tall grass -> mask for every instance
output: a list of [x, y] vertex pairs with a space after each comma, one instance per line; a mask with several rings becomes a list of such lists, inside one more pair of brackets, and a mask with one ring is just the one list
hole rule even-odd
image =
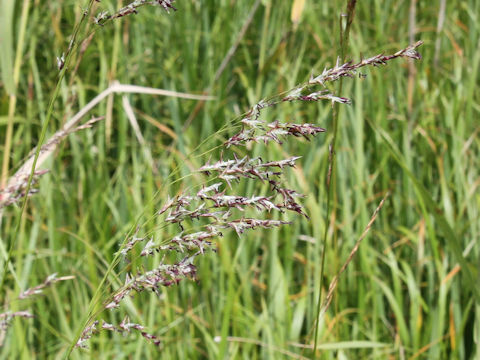
[[[426, 41], [410, 87], [408, 67], [400, 62], [385, 68], [365, 71], [367, 78], [345, 81], [341, 95], [352, 99], [353, 105], [340, 111], [341, 123], [337, 135], [337, 165], [332, 216], [327, 224], [325, 179], [328, 171], [328, 145], [334, 132], [330, 105], [286, 103], [262, 114], [265, 121], [306, 122], [327, 128], [327, 136], [305, 142], [285, 142], [282, 146], [254, 147], [254, 155], [267, 159], [283, 158], [291, 154], [303, 154], [303, 159], [287, 177], [287, 183], [307, 195], [304, 204], [311, 220], [297, 218], [287, 227], [219, 239], [218, 254], [207, 254], [197, 262], [199, 282], [183, 282], [162, 292], [161, 297], [144, 293], [126, 302], [124, 312], [162, 340], [161, 358], [285, 358], [310, 356], [319, 291], [323, 233], [329, 231], [325, 254], [324, 290], [339, 271], [387, 190], [392, 193], [349, 267], [341, 277], [331, 306], [320, 322], [317, 351], [320, 358], [448, 358], [471, 359], [478, 357], [480, 304], [474, 296], [479, 260], [478, 182], [479, 172], [478, 112], [479, 4], [472, 0], [458, 7], [452, 2], [446, 4], [444, 26], [438, 22], [440, 3], [416, 3], [416, 38]], [[123, 283], [125, 271], [140, 264], [124, 262], [113, 268], [106, 282], [101, 281], [127, 233], [137, 224], [160, 240], [170, 236], [155, 215], [168, 194], [190, 186], [192, 177], [181, 178], [203, 165], [205, 151], [229, 138], [229, 131], [212, 135], [265, 96], [283, 92], [334, 63], [341, 51], [338, 40], [338, 15], [345, 11], [345, 2], [307, 2], [296, 24], [291, 23], [292, 2], [263, 1], [255, 12], [255, 1], [176, 2], [179, 11], [166, 17], [161, 10], [143, 12], [103, 27], [89, 42], [74, 78], [67, 72], [50, 115], [48, 101], [59, 77], [55, 62], [67, 48], [71, 32], [84, 11], [75, 1], [40, 3], [14, 1], [9, 54], [3, 63], [0, 126], [2, 154], [9, 154], [10, 175], [41, 137], [41, 125], [51, 116], [46, 132], [52, 134], [74, 113], [113, 81], [192, 93], [207, 91], [218, 99], [199, 105], [198, 101], [135, 95], [127, 95], [153, 160], [149, 158], [129, 122], [120, 98], [113, 96], [92, 113], [107, 118], [92, 129], [71, 134], [44, 166], [51, 170], [40, 178], [39, 192], [30, 199], [22, 218], [18, 207], [4, 209], [0, 233], [3, 270], [9, 247], [15, 243], [1, 297], [11, 312], [28, 308], [36, 317], [14, 320], [0, 351], [3, 358], [46, 358], [64, 356], [80, 328], [94, 293], [107, 297]], [[408, 44], [410, 2], [358, 2], [350, 34], [348, 59], [395, 51]], [[158, 349], [135, 334], [125, 337], [101, 333], [89, 340], [89, 350], [73, 350], [71, 358], [94, 357], [158, 358]], [[10, 301], [23, 291], [40, 283], [52, 272], [77, 278], [57, 284], [29, 303]], [[15, 107], [12, 113], [9, 79], [16, 59], [20, 59]], [[221, 75], [215, 79], [224, 58], [239, 40], [238, 45]], [[121, 323], [119, 312], [105, 312], [106, 322]], [[120, 9], [121, 1], [101, 1], [102, 8]], [[72, 54], [70, 72], [82, 52]], [[238, 190], [250, 194], [253, 189], [242, 183]], [[2, 145], [11, 137], [11, 151]], [[178, 180], [167, 188], [174, 175]]]

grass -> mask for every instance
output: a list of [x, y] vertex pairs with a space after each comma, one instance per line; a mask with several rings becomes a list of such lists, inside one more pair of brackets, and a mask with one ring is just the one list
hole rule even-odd
[[[310, 357], [313, 335], [319, 289], [322, 241], [327, 225], [324, 292], [345, 261], [386, 191], [392, 192], [366, 239], [340, 280], [331, 306], [321, 321], [319, 331], [319, 358], [474, 359], [479, 356], [480, 302], [474, 296], [479, 264], [479, 125], [478, 66], [480, 58], [478, 2], [472, 0], [457, 4], [447, 3], [445, 25], [437, 32], [438, 3], [417, 3], [415, 39], [423, 39], [422, 62], [416, 62], [413, 83], [410, 87], [408, 62], [399, 59], [386, 67], [366, 70], [366, 79], [344, 79], [342, 95], [352, 99], [353, 105], [339, 108], [334, 208], [328, 225], [325, 221], [328, 145], [333, 135], [332, 110], [328, 103], [283, 104], [261, 114], [268, 121], [312, 122], [328, 130], [309, 142], [285, 142], [283, 146], [255, 146], [253, 154], [269, 160], [299, 154], [303, 156], [296, 169], [288, 172], [288, 184], [307, 195], [304, 204], [311, 221], [288, 214], [291, 226], [243, 234], [241, 239], [231, 233], [218, 241], [219, 252], [197, 259], [200, 282], [182, 281], [178, 286], [165, 288], [160, 299], [145, 292], [123, 304], [121, 310], [162, 340], [161, 358], [230, 358], [249, 359]], [[119, 96], [112, 96], [91, 113], [107, 118], [92, 128], [69, 135], [45, 166], [50, 172], [43, 176], [21, 219], [19, 207], [4, 208], [0, 231], [2, 267], [9, 245], [16, 242], [12, 255], [13, 270], [7, 273], [1, 295], [7, 311], [30, 310], [36, 318], [14, 320], [0, 349], [2, 358], [50, 358], [64, 356], [81, 326], [95, 292], [105, 297], [123, 283], [125, 272], [139, 264], [122, 262], [113, 268], [104, 285], [102, 280], [127, 233], [140, 223], [144, 233], [153, 233], [158, 241], [172, 235], [155, 215], [168, 195], [200, 181], [194, 176], [169, 184], [202, 165], [208, 156], [199, 156], [234, 132], [213, 134], [261, 99], [286, 90], [333, 65], [339, 52], [338, 17], [346, 8], [346, 2], [307, 2], [296, 27], [291, 23], [292, 2], [263, 1], [248, 23], [255, 1], [216, 1], [208, 2], [177, 1], [178, 12], [168, 15], [159, 9], [140, 9], [139, 14], [105, 26], [91, 40], [74, 79], [67, 71], [46, 132], [53, 134], [78, 109], [108, 87], [110, 81], [194, 93], [207, 89], [217, 100], [204, 102], [146, 95], [127, 95], [155, 163], [151, 162], [130, 124]], [[12, 30], [9, 48], [0, 93], [0, 141], [4, 155], [8, 124], [12, 123], [10, 175], [37, 142], [48, 112], [48, 102], [59, 76], [54, 61], [65, 49], [82, 10], [75, 1], [44, 4], [15, 1]], [[347, 59], [394, 52], [408, 44], [410, 2], [358, 2], [351, 30]], [[126, 337], [102, 333], [91, 338], [88, 350], [74, 350], [70, 358], [99, 357], [156, 358], [159, 350], [135, 333]], [[55, 271], [61, 276], [73, 274], [77, 279], [56, 284], [35, 300], [12, 301], [21, 291], [38, 284]], [[216, 82], [215, 75], [229, 49], [235, 44], [246, 22], [248, 27], [233, 57]], [[106, 321], [119, 323], [123, 318], [119, 311], [102, 314]], [[120, 7], [120, 1], [102, 1], [101, 5], [112, 10]], [[240, 183], [240, 192], [253, 193], [252, 184]], [[18, 84], [14, 81], [16, 57], [19, 62]], [[28, 15], [25, 37], [18, 32]], [[10, 88], [16, 89], [13, 116]], [[438, 42], [438, 66], [433, 65]], [[76, 64], [79, 54], [74, 52], [71, 64]]]

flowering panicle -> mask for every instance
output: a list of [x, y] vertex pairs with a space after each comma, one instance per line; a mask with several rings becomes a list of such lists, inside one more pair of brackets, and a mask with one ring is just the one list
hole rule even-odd
[[148, 340], [152, 342], [154, 345], [159, 346], [161, 345], [161, 340], [157, 337], [145, 331], [145, 327], [139, 324], [131, 322], [127, 315], [118, 326], [116, 326], [103, 320], [102, 325], [98, 329], [99, 322], [98, 320], [94, 321], [91, 325], [85, 328], [75, 346], [78, 348], [87, 348], [86, 342], [95, 334], [103, 330], [115, 332], [120, 333], [124, 335], [129, 334], [133, 330], [140, 332], [143, 337]]
[[176, 264], [168, 264], [162, 263], [152, 270], [136, 276], [126, 275], [126, 279], [123, 287], [116, 292], [112, 297], [112, 301], [105, 305], [105, 309], [111, 309], [118, 308], [122, 300], [133, 291], [142, 292], [145, 290], [152, 290], [158, 294], [158, 291], [161, 286], [170, 286], [178, 283], [185, 278], [196, 279], [196, 268], [193, 264], [193, 260], [199, 253], [185, 258]]
[[95, 24], [103, 26], [107, 21], [123, 17], [129, 15], [138, 13], [137, 9], [143, 6], [147, 5], [158, 6], [162, 7], [165, 11], [169, 12], [171, 10], [178, 10], [173, 6], [174, 0], [135, 0], [129, 4], [110, 15], [108, 11], [104, 11], [98, 14], [94, 19]]
[[308, 219], [309, 219], [308, 215], [304, 212], [302, 206], [295, 201], [296, 196], [300, 198], [306, 197], [304, 195], [299, 193], [294, 190], [285, 188], [281, 186], [278, 182], [271, 180], [269, 182], [272, 188], [272, 190], [281, 195], [283, 199], [283, 204], [279, 205], [281, 207], [288, 210], [296, 212], [301, 215]]
[[[76, 278], [73, 276], [69, 276], [57, 277], [56, 273], [50, 275], [46, 278], [44, 282], [34, 287], [28, 289], [19, 294], [17, 300], [23, 300], [28, 299], [34, 296], [43, 294], [43, 290], [53, 285], [58, 282], [63, 281], [70, 280]], [[32, 318], [35, 316], [28, 311], [20, 311], [12, 312], [8, 311], [0, 314], [0, 346], [2, 346], [6, 333], [10, 325], [12, 320], [17, 317], [20, 318]]]
[[399, 57], [404, 57], [418, 60], [421, 59], [421, 55], [415, 50], [424, 43], [419, 41], [391, 55], [386, 55], [380, 54], [369, 58], [363, 59], [357, 63], [350, 61], [342, 65], [339, 64], [340, 59], [337, 59], [337, 63], [335, 67], [330, 69], [325, 69], [318, 77], [312, 77], [307, 84], [318, 84], [325, 85], [326, 82], [332, 82], [344, 77], [354, 77], [358, 69], [365, 66], [376, 66], [385, 65], [389, 61]]
[[238, 181], [242, 178], [257, 179], [265, 181], [272, 177], [277, 177], [282, 175], [282, 172], [274, 172], [268, 168], [277, 167], [283, 170], [284, 167], [295, 167], [295, 161], [302, 157], [292, 157], [288, 159], [277, 161], [265, 162], [264, 163], [260, 157], [252, 158], [246, 156], [239, 159], [235, 153], [233, 159], [225, 161], [224, 160], [220, 160], [213, 164], [209, 161], [197, 170], [209, 176], [212, 172], [218, 173], [218, 178], [223, 180], [228, 184], [230, 188], [233, 181]]
[[[224, 159], [222, 155], [218, 161], [208, 161], [196, 171], [215, 181], [195, 192], [183, 193], [173, 198], [168, 197], [167, 201], [156, 214], [164, 216], [164, 222], [168, 224], [178, 224], [181, 231], [167, 240], [156, 242], [152, 236], [144, 246], [140, 253], [143, 258], [158, 253], [164, 256], [158, 265], [151, 271], [140, 270], [136, 275], [127, 274], [124, 285], [114, 293], [104, 308], [109, 309], [117, 309], [125, 297], [148, 289], [158, 294], [161, 287], [174, 285], [185, 279], [196, 279], [197, 272], [194, 263], [197, 256], [204, 254], [208, 250], [216, 251], [215, 239], [224, 236], [224, 232], [231, 228], [239, 237], [247, 231], [261, 228], [268, 229], [290, 224], [290, 221], [270, 219], [272, 212], [284, 213], [287, 209], [309, 219], [298, 199], [305, 196], [283, 185], [283, 178], [287, 168], [293, 168], [301, 157], [297, 156], [279, 160], [265, 161], [258, 157], [240, 156], [232, 150], [232, 157]], [[313, 87], [335, 81], [342, 77], [353, 77], [359, 68], [370, 65], [377, 66], [398, 57], [421, 58], [415, 49], [422, 44], [418, 42], [392, 55], [379, 55], [362, 60], [357, 63], [349, 62], [341, 65], [337, 62], [336, 66], [283, 94], [255, 104], [240, 122], [242, 130], [228, 139], [224, 144], [225, 151], [233, 146], [243, 146], [250, 142], [267, 144], [274, 142], [281, 144], [287, 137], [310, 139], [326, 130], [316, 125], [308, 123], [283, 123], [276, 121], [268, 123], [260, 119], [262, 110], [285, 102], [326, 100], [333, 103], [350, 104], [350, 99], [336, 96], [327, 89], [316, 91]], [[269, 194], [231, 194], [234, 185], [243, 179], [245, 181], [256, 181], [269, 184]], [[102, 329], [112, 331], [126, 333], [133, 329], [141, 332], [143, 336], [157, 345], [160, 343], [158, 338], [145, 332], [142, 325], [131, 323], [127, 318], [118, 326], [103, 322]], [[134, 235], [123, 247], [120, 253], [126, 257], [136, 244], [147, 239]], [[98, 322], [86, 328], [77, 345], [81, 347], [97, 330]], [[145, 1], [136, 1], [118, 12], [118, 17], [134, 12], [140, 6], [151, 2]], [[269, 218], [243, 216], [248, 209], [253, 209]], [[200, 231], [185, 226], [201, 219], [205, 221]], [[180, 255], [183, 259], [172, 264], [166, 262], [167, 254]], [[166, 11], [173, 1], [155, 1], [160, 5], [168, 3]], [[102, 21], [113, 18], [105, 14]]]
[[231, 195], [225, 195], [222, 193], [218, 193], [213, 196], [206, 198], [213, 201], [213, 207], [234, 207], [243, 212], [245, 206], [251, 206], [255, 207], [258, 211], [265, 210], [270, 211], [274, 209], [280, 211], [281, 209], [269, 200], [273, 197], [258, 196], [254, 196], [250, 198], [241, 196]]
[[104, 321], [102, 325], [102, 329], [119, 332], [124, 334], [129, 333], [133, 330], [139, 331], [144, 338], [152, 342], [154, 345], [159, 346], [162, 344], [159, 338], [145, 331], [145, 327], [139, 324], [130, 322], [129, 316], [126, 316], [120, 324], [116, 327], [112, 324], [105, 322]]
[[259, 227], [264, 228], [269, 228], [278, 227], [284, 225], [291, 224], [291, 222], [285, 221], [270, 220], [266, 220], [250, 218], [240, 218], [242, 219], [235, 220], [228, 223], [228, 225], [234, 229], [237, 233], [239, 235], [243, 234], [246, 230], [251, 229], [255, 229]]
[[286, 97], [282, 98], [282, 101], [310, 101], [329, 100], [333, 103], [337, 102], [342, 104], [346, 104], [351, 105], [351, 100], [347, 98], [335, 96], [327, 90], [323, 90], [310, 93], [306, 94], [301, 94], [308, 86], [302, 86], [288, 93]]
[[[186, 278], [196, 279], [196, 268], [193, 263], [196, 256], [203, 254], [207, 249], [215, 251], [215, 245], [211, 240], [223, 236], [223, 230], [231, 228], [239, 235], [250, 229], [263, 228], [271, 228], [289, 224], [291, 222], [268, 219], [259, 219], [247, 217], [234, 218], [233, 210], [244, 212], [247, 207], [255, 209], [260, 212], [292, 210], [304, 215], [300, 205], [292, 199], [298, 194], [281, 186], [279, 179], [283, 174], [285, 168], [294, 167], [296, 162], [300, 157], [296, 156], [276, 161], [264, 161], [260, 158], [252, 158], [245, 156], [241, 158], [234, 154], [232, 159], [225, 160], [221, 159], [213, 164], [209, 162], [197, 170], [207, 175], [216, 174], [216, 178], [223, 180], [231, 190], [232, 181], [238, 181], [243, 178], [267, 181], [272, 187], [273, 195], [267, 196], [254, 195], [250, 196], [231, 195], [226, 193], [223, 182], [216, 182], [208, 186], [204, 186], [196, 192], [191, 194], [182, 194], [174, 198], [168, 198], [165, 205], [158, 211], [158, 215], [165, 215], [164, 221], [173, 224], [179, 224], [181, 228], [181, 233], [166, 241], [157, 244], [152, 238], [146, 244], [141, 252], [141, 256], [147, 256], [157, 253], [173, 252], [179, 254], [186, 254], [183, 260], [174, 264], [166, 264], [163, 259], [161, 264], [153, 270], [140, 274], [127, 276], [123, 287], [116, 292], [105, 308], [110, 309], [118, 308], [122, 300], [133, 291], [139, 292], [149, 289], [158, 292], [159, 287], [174, 285]], [[211, 220], [204, 230], [186, 233], [182, 223], [188, 220], [197, 220], [202, 218]], [[121, 253], [126, 256], [137, 243], [145, 239], [134, 235], [126, 244]], [[281, 196], [284, 201], [277, 203], [273, 200], [277, 194]], [[273, 168], [279, 168], [273, 172]]]
[[71, 280], [75, 278], [74, 276], [66, 276], [60, 277], [58, 278], [56, 273], [53, 274], [48, 276], [44, 282], [43, 283], [36, 286], [28, 289], [21, 293], [18, 297], [18, 299], [26, 299], [33, 296], [42, 294], [44, 289], [58, 282], [62, 281]]
[[87, 348], [86, 342], [96, 333], [98, 332], [97, 327], [97, 326], [99, 322], [100, 321], [96, 320], [90, 325], [85, 327], [82, 333], [75, 346], [75, 347], [80, 348]]
[[[0, 316], [0, 340], [2, 339], [4, 338], [4, 334], [8, 329], [10, 325], [12, 320], [17, 317], [22, 318], [33, 318], [34, 316], [30, 312], [26, 311], [18, 311], [16, 312], [9, 312], [1, 313]], [[1, 345], [1, 341], [0, 341], [0, 345]]]
[[225, 144], [227, 148], [233, 145], [242, 146], [249, 142], [262, 142], [266, 144], [271, 141], [283, 144], [281, 139], [290, 135], [296, 137], [302, 137], [310, 141], [310, 136], [314, 136], [321, 132], [325, 132], [325, 129], [312, 124], [281, 123], [277, 121], [266, 123], [259, 121], [242, 121], [244, 127], [241, 131], [230, 138]]
[[0, 190], [0, 209], [7, 206], [15, 203], [26, 196], [30, 196], [38, 192], [38, 189], [34, 188], [35, 185], [37, 185], [40, 177], [48, 172], [48, 170], [38, 170], [34, 172], [32, 180], [31, 186], [27, 194], [25, 193], [28, 183], [29, 176], [27, 175], [15, 178], [11, 185], [4, 188]]
[[[199, 203], [199, 201], [204, 201], [207, 197], [204, 195], [199, 195], [195, 196], [191, 196], [187, 197], [183, 196], [173, 200], [170, 199], [164, 207], [158, 213], [159, 215], [169, 210], [168, 214], [165, 219], [165, 222], [172, 223], [178, 223], [183, 230], [182, 222], [188, 219], [192, 220], [195, 219], [197, 220], [201, 218], [212, 218], [218, 221], [226, 214], [226, 211], [212, 211], [212, 208], [206, 206], [206, 203]], [[193, 202], [198, 206], [191, 210], [189, 208]]]
[[143, 237], [137, 237], [136, 234], [137, 234], [139, 230], [138, 227], [135, 233], [131, 238], [125, 245], [121, 250], [120, 253], [125, 256], [129, 253], [128, 252], [132, 250], [136, 243], [143, 241], [146, 239]]
[[149, 241], [142, 251], [141, 256], [151, 255], [155, 252], [169, 250], [184, 253], [186, 249], [189, 251], [193, 250], [198, 251], [203, 255], [205, 247], [211, 248], [213, 245], [208, 239], [224, 236], [219, 230], [219, 226], [208, 225], [205, 231], [201, 231], [184, 235], [180, 234], [171, 239], [167, 244], [159, 245], [155, 245], [154, 240]]

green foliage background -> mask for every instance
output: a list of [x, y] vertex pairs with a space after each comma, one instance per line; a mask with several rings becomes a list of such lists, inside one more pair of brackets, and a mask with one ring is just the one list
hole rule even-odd
[[[39, 191], [30, 201], [18, 232], [14, 231], [20, 210], [13, 205], [4, 211], [0, 227], [2, 263], [9, 243], [16, 238], [13, 266], [0, 296], [7, 310], [30, 309], [36, 318], [15, 320], [0, 349], [2, 358], [52, 358], [63, 357], [81, 327], [93, 296], [125, 235], [140, 222], [142, 232], [163, 240], [179, 229], [161, 227], [162, 221], [155, 214], [170, 194], [202, 182], [201, 176], [187, 176], [210, 157], [206, 153], [234, 133], [229, 124], [261, 99], [284, 91], [335, 64], [339, 49], [339, 18], [347, 3], [340, 1], [307, 1], [297, 26], [291, 22], [292, 1], [263, 0], [229, 64], [217, 81], [214, 76], [252, 9], [254, 0], [177, 0], [178, 11], [169, 15], [159, 8], [142, 7], [137, 15], [119, 19], [96, 31], [73, 78], [72, 71], [80, 56], [77, 52], [62, 87], [49, 128], [50, 135], [112, 81], [196, 93], [209, 89], [216, 99], [199, 106], [197, 101], [142, 95], [128, 95], [155, 163], [150, 162], [129, 124], [119, 95], [103, 103], [91, 113], [108, 117], [93, 128], [70, 135], [45, 166], [51, 171], [40, 180]], [[440, 1], [416, 1], [414, 39], [426, 42], [419, 50], [424, 59], [409, 69], [408, 61], [399, 59], [382, 68], [364, 70], [366, 79], [345, 79], [342, 95], [352, 99], [353, 105], [341, 107], [337, 157], [335, 206], [326, 253], [325, 288], [347, 258], [382, 197], [390, 189], [391, 195], [340, 282], [333, 302], [320, 326], [321, 359], [474, 359], [480, 356], [480, 304], [472, 292], [480, 284], [479, 209], [479, 117], [480, 7], [479, 1], [448, 1], [444, 26], [437, 31]], [[289, 214], [280, 216], [294, 223], [280, 229], [250, 232], [239, 238], [232, 233], [218, 240], [219, 252], [198, 257], [199, 282], [186, 282], [164, 289], [162, 297], [144, 293], [127, 301], [120, 310], [101, 314], [107, 321], [119, 323], [125, 314], [164, 340], [160, 351], [140, 337], [102, 333], [91, 338], [89, 350], [75, 350], [70, 357], [193, 359], [225, 357], [234, 359], [279, 359], [311, 355], [300, 344], [312, 344], [315, 310], [318, 294], [322, 236], [325, 228], [325, 184], [332, 127], [332, 109], [328, 103], [283, 104], [263, 113], [264, 120], [316, 123], [328, 130], [310, 142], [287, 140], [282, 146], [257, 144], [250, 152], [267, 160], [302, 154], [298, 168], [289, 172], [289, 185], [308, 195], [303, 202], [311, 221]], [[4, 20], [0, 26], [2, 38], [2, 81], [0, 91], [0, 141], [3, 155], [12, 89], [16, 95], [10, 174], [37, 143], [46, 108], [58, 76], [55, 59], [66, 50], [73, 27], [83, 13], [79, 1], [0, 1]], [[347, 50], [351, 59], [395, 52], [409, 44], [410, 1], [359, 1]], [[39, 283], [52, 273], [77, 276], [73, 281], [60, 283], [30, 302], [13, 301], [18, 292]], [[101, 290], [102, 299], [123, 283], [126, 271], [141, 268], [141, 260], [119, 263]], [[250, 194], [267, 189], [245, 181], [237, 187], [237, 192]], [[118, 10], [123, 2], [102, 0], [97, 9]], [[21, 57], [18, 86], [13, 81], [15, 55]], [[28, 14], [25, 37], [18, 33]], [[459, 269], [458, 251], [463, 252], [465, 261]], [[217, 340], [228, 335], [225, 350]], [[22, 53], [15, 53], [19, 41], [24, 41]], [[467, 271], [478, 283], [468, 281]]]

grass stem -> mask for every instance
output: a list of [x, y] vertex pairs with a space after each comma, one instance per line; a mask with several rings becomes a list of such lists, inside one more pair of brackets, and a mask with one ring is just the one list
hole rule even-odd
[[[327, 199], [326, 210], [326, 218], [322, 244], [319, 285], [319, 293], [317, 301], [314, 337], [314, 345], [312, 355], [312, 359], [316, 359], [316, 354], [318, 343], [318, 333], [321, 319], [320, 319], [322, 299], [322, 294], [325, 264], [329, 225], [332, 214], [335, 210], [336, 206], [331, 206], [335, 190], [335, 164], [336, 156], [335, 152], [337, 139], [339, 118], [339, 104], [333, 104], [333, 136], [329, 146], [328, 163], [328, 170], [326, 184]], [[347, 5], [346, 24], [343, 31], [343, 15], [340, 16], [340, 41], [341, 63], [345, 63], [347, 51], [350, 29], [354, 18], [355, 10], [356, 0], [349, 0]], [[339, 81], [339, 86], [337, 96], [341, 96], [343, 83], [343, 77]]]

